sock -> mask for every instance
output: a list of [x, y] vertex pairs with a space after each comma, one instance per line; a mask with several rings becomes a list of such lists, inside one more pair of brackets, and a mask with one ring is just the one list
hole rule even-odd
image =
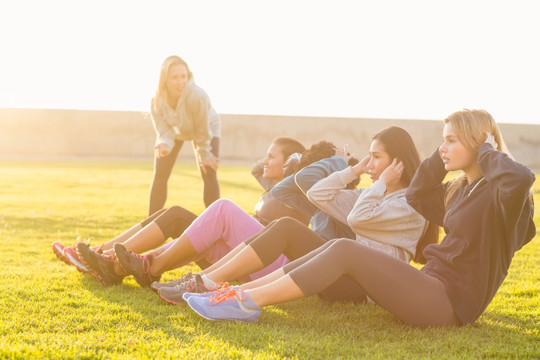
[[253, 301], [250, 296], [248, 291], [247, 290], [243, 292], [246, 294], [246, 298], [245, 300], [241, 302], [239, 300], [239, 304], [241, 304], [243, 308], [248, 311], [252, 311], [261, 310], [261, 308], [255, 303]]
[[207, 287], [209, 289], [215, 289], [216, 287], [216, 283], [210, 279], [208, 278], [206, 274], [203, 274], [201, 277], [202, 280], [206, 288]]

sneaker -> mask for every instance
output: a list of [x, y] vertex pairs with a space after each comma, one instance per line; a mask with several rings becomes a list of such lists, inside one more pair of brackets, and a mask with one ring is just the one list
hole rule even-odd
[[159, 296], [166, 301], [173, 304], [183, 303], [184, 301], [182, 297], [184, 293], [188, 292], [193, 293], [202, 293], [213, 290], [215, 289], [209, 289], [205, 286], [201, 277], [199, 274], [194, 274], [193, 277], [175, 286], [171, 287], [163, 287], [158, 290]]
[[105, 286], [110, 286], [120, 284], [124, 276], [117, 275], [114, 270], [114, 257], [110, 254], [102, 255], [92, 250], [86, 242], [78, 242], [76, 245], [77, 252], [80, 260], [87, 268], [90, 275], [91, 275], [99, 281]]
[[208, 297], [194, 296], [189, 297], [187, 301], [188, 305], [198, 314], [203, 317], [210, 320], [237, 320], [247, 322], [257, 322], [260, 315], [261, 310], [251, 299], [247, 293], [239, 289], [229, 289], [229, 290], [215, 296]]
[[59, 259], [69, 265], [74, 265], [78, 271], [83, 272], [88, 272], [87, 268], [81, 263], [79, 259], [75, 248], [71, 247], [65, 246], [59, 242], [53, 242], [52, 247], [53, 251], [57, 257]]
[[116, 256], [122, 267], [131, 275], [133, 275], [137, 283], [142, 287], [149, 287], [153, 281], [159, 281], [161, 274], [156, 276], [150, 273], [150, 268], [152, 260], [152, 254], [144, 255], [140, 255], [130, 251], [121, 243], [116, 243], [114, 246]]
[[54, 242], [52, 245], [52, 249], [57, 258], [69, 265], [71, 265], [70, 261], [67, 259], [64, 253], [65, 246], [59, 242]]
[[216, 287], [218, 289], [216, 290], [203, 293], [197, 293], [187, 292], [182, 295], [182, 300], [187, 301], [190, 297], [194, 296], [203, 297], [210, 297], [222, 294], [232, 289], [235, 289], [240, 290], [240, 286], [237, 285], [231, 286], [226, 282], [224, 283], [218, 283]]
[[156, 281], [152, 282], [151, 287], [156, 293], [159, 289], [163, 287], [173, 287], [183, 282], [188, 280], [194, 276], [191, 272], [186, 273], [184, 276], [166, 283], [164, 283]]
[[88, 268], [83, 264], [78, 255], [77, 250], [73, 247], [65, 247], [64, 250], [64, 256], [67, 258], [71, 265], [74, 265], [77, 269], [78, 271], [83, 272], [88, 272]]

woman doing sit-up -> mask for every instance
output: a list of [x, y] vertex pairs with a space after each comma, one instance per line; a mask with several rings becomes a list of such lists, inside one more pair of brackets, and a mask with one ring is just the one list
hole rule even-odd
[[[531, 240], [536, 232], [533, 220], [534, 211], [530, 189], [536, 178], [528, 168], [512, 159], [506, 151], [499, 128], [487, 112], [479, 110], [464, 110], [451, 114], [444, 122], [443, 143], [418, 169], [407, 191], [407, 201], [428, 219], [444, 227], [446, 234], [441, 243], [427, 246], [424, 253], [428, 263], [420, 270], [383, 252], [355, 241], [342, 239], [329, 242], [316, 250], [276, 271], [283, 275], [257, 288], [245, 283], [241, 289], [230, 287], [210, 297], [187, 293], [183, 297], [197, 313], [206, 318], [257, 321], [262, 307], [317, 294], [343, 276], [349, 276], [371, 299], [406, 323], [419, 327], [463, 325], [474, 322], [486, 309], [504, 280], [515, 252]], [[463, 176], [443, 184], [447, 171], [461, 170]], [[385, 178], [397, 169], [390, 166], [380, 177]]]

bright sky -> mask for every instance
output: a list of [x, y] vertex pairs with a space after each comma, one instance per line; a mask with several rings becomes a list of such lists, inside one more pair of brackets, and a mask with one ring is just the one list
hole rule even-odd
[[126, 0], [58, 1], [0, 0], [0, 107], [90, 109], [147, 111], [157, 84], [161, 63], [168, 55], [177, 54], [188, 62], [199, 85], [206, 90], [219, 113], [354, 117], [440, 119], [461, 108], [481, 108], [490, 112], [498, 122], [540, 123], [540, 3], [536, 0], [463, 0], [441, 1], [428, 0], [362, 1], [273, 0], [151, 1]]

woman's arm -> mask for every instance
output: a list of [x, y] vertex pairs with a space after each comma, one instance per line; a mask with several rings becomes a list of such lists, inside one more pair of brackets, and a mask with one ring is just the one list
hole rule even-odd
[[[355, 233], [362, 235], [373, 231], [390, 233], [405, 230], [409, 230], [414, 227], [423, 228], [425, 222], [421, 218], [407, 202], [403, 196], [392, 198], [392, 195], [385, 201], [386, 184], [382, 181], [377, 179], [370, 187], [365, 189], [359, 196], [353, 208], [348, 216], [348, 222]], [[402, 238], [400, 236], [394, 236], [396, 241]]]
[[270, 191], [276, 183], [276, 181], [268, 179], [263, 178], [264, 168], [264, 158], [257, 161], [256, 162], [253, 167], [251, 173], [263, 188], [266, 191]]
[[335, 171], [343, 169], [347, 167], [345, 160], [338, 156], [323, 159], [306, 166], [295, 174], [287, 177], [273, 187], [271, 192], [274, 197], [294, 209], [301, 212], [306, 215], [312, 217], [317, 208], [306, 196], [307, 191], [318, 181]]
[[417, 170], [406, 192], [406, 197], [409, 204], [417, 211], [428, 220], [440, 226], [443, 226], [443, 220], [445, 212], [444, 198], [446, 186], [442, 182], [447, 174], [438, 149], [428, 158], [423, 161]]
[[294, 174], [293, 174], [279, 182], [269, 191], [275, 198], [291, 208], [311, 218], [317, 209], [309, 200], [296, 184]]
[[532, 205], [531, 199], [530, 189], [535, 180], [535, 176], [533, 172], [525, 166], [513, 160], [505, 153], [495, 150], [492, 145], [488, 143], [484, 143], [479, 147], [478, 157], [479, 165], [484, 176], [487, 182], [494, 185], [496, 190], [495, 197], [500, 206], [498, 207], [502, 213], [502, 217], [509, 223], [517, 222], [519, 218], [523, 216], [523, 210], [535, 212], [531, 209]]
[[211, 136], [209, 126], [209, 118], [210, 102], [208, 96], [201, 96], [201, 94], [194, 94], [185, 100], [188, 101], [188, 110], [193, 119], [194, 127], [194, 139], [196, 146], [197, 153], [199, 158], [199, 163], [204, 163], [210, 161], [214, 156], [210, 151]]
[[296, 173], [295, 177], [295, 181], [300, 190], [304, 193], [307, 193], [313, 185], [330, 174], [348, 167], [347, 163], [341, 156], [332, 156], [332, 157], [319, 160], [305, 167]]
[[344, 224], [348, 224], [347, 217], [352, 209], [361, 190], [360, 189], [352, 190], [344, 190], [349, 183], [358, 177], [353, 172], [351, 166], [343, 170], [335, 172], [315, 183], [307, 193], [308, 198], [312, 201], [313, 204], [326, 213]]
[[156, 107], [157, 105], [155, 100], [153, 99], [151, 103], [151, 111], [150, 116], [157, 136], [156, 140], [155, 145], [162, 144], [166, 144], [171, 150], [174, 146], [174, 142], [175, 136], [174, 132], [165, 119], [163, 115]]
[[489, 182], [496, 183], [498, 189], [504, 197], [513, 197], [517, 193], [528, 194], [530, 188], [533, 184], [535, 180], [535, 176], [533, 172], [524, 165], [511, 159], [506, 153], [500, 152], [494, 149], [490, 143], [485, 143], [480, 146], [478, 153], [478, 162], [485, 179]]

